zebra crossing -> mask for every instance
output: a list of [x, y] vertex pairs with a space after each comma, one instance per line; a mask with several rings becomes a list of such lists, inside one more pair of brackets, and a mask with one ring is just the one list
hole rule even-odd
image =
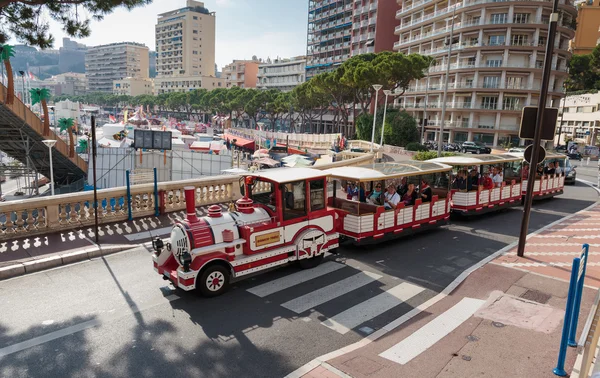
[[[325, 321], [320, 315], [320, 325], [343, 335], [391, 311], [395, 317], [402, 315], [406, 308], [398, 308], [403, 304], [419, 305], [421, 301], [415, 297], [425, 294], [432, 294], [432, 291], [408, 282], [397, 282], [395, 278], [391, 279], [372, 269], [357, 269], [345, 264], [333, 261], [328, 261], [312, 269], [300, 271], [258, 285], [245, 290], [253, 295], [270, 300], [274, 297], [280, 302], [280, 306], [299, 315], [311, 310], [318, 312], [324, 306], [337, 300], [341, 307], [336, 307], [334, 315], [328, 312]], [[373, 283], [387, 288], [377, 294], [372, 295]], [[353, 273], [333, 280], [332, 273]], [[357, 299], [347, 301], [342, 298]], [[364, 292], [369, 289], [369, 293]]]

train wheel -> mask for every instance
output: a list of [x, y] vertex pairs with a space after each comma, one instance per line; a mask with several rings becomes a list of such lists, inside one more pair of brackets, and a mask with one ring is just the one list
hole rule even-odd
[[321, 255], [314, 256], [310, 258], [306, 259], [299, 260], [299, 264], [302, 269], [310, 269], [315, 267], [319, 265], [322, 261], [324, 257], [324, 254], [319, 254]]
[[204, 270], [197, 280], [196, 286], [203, 296], [210, 297], [218, 296], [226, 291], [229, 285], [229, 273], [227, 269], [220, 265], [213, 265]]

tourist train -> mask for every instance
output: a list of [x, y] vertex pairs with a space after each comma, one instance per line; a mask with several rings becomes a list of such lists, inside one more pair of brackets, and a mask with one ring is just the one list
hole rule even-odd
[[153, 241], [153, 268], [176, 287], [186, 291], [197, 289], [205, 296], [216, 296], [226, 291], [231, 281], [292, 262], [298, 262], [302, 268], [312, 268], [320, 263], [326, 252], [333, 251], [344, 241], [362, 245], [421, 232], [448, 223], [452, 212], [469, 215], [492, 211], [519, 204], [526, 189], [527, 179], [535, 176], [534, 198], [543, 198], [563, 193], [565, 155], [549, 155], [540, 167], [530, 174], [522, 156], [510, 154], [469, 157], [463, 155], [420, 161], [374, 163], [359, 167], [340, 167], [323, 170], [311, 168], [280, 168], [244, 173], [240, 178], [241, 197], [226, 212], [218, 205], [209, 206], [207, 217], [197, 217], [195, 207], [197, 188], [185, 187], [187, 217], [174, 225], [168, 243], [159, 238]]

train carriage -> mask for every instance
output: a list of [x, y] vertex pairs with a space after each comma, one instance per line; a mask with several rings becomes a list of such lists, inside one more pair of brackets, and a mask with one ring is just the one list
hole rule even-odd
[[[451, 187], [451, 209], [453, 213], [467, 216], [481, 214], [521, 204], [521, 171], [522, 157], [504, 154], [502, 155], [492, 155], [470, 156], [463, 155], [449, 156], [427, 160], [431, 162], [436, 162], [451, 165], [453, 169], [453, 178], [465, 175], [465, 180], [462, 185], [456, 185], [455, 181]], [[492, 175], [493, 168], [502, 173], [501, 178], [495, 184], [490, 176], [490, 179], [494, 187], [486, 187], [482, 184], [485, 175]]]
[[[380, 163], [359, 167], [340, 167], [326, 170], [333, 184], [333, 194], [328, 200], [328, 206], [335, 208], [339, 218], [338, 225], [338, 231], [343, 237], [351, 240], [356, 244], [367, 244], [401, 236], [405, 236], [447, 223], [450, 212], [448, 178], [451, 167], [444, 164], [427, 162], [411, 161], [407, 162]], [[425, 185], [430, 187], [431, 198], [418, 198], [413, 202], [400, 202], [393, 208], [386, 208], [385, 204], [369, 203], [348, 199], [344, 192], [337, 189], [341, 187], [346, 187], [348, 183], [355, 185], [365, 191], [365, 198], [372, 196], [375, 185], [379, 182], [382, 188], [408, 186], [412, 184], [416, 188], [423, 189]]]
[[166, 243], [159, 239], [152, 242], [155, 250], [153, 257], [155, 270], [177, 287], [186, 291], [198, 288], [205, 296], [214, 296], [226, 291], [229, 281], [294, 261], [299, 261], [304, 269], [316, 266], [322, 259], [324, 253], [338, 246], [338, 234], [336, 228], [336, 211], [326, 205], [327, 191], [327, 174], [319, 170], [307, 168], [279, 168], [245, 174], [241, 179], [241, 189], [243, 197], [235, 202], [235, 211], [223, 212], [217, 204], [210, 207], [208, 217], [197, 218], [195, 208], [196, 189], [192, 187], [185, 188], [187, 218], [176, 223], [171, 233], [170, 242]]
[[[562, 172], [559, 174], [549, 174], [544, 171], [540, 174], [536, 174], [533, 195], [533, 200], [549, 198], [564, 193], [565, 177], [566, 155], [549, 152], [547, 152], [544, 161], [538, 164], [544, 169], [549, 163], [554, 163], [558, 162]], [[503, 154], [506, 156], [512, 156], [520, 158], [522, 161], [524, 174], [522, 175], [528, 177], [523, 177], [521, 189], [521, 194], [526, 196], [527, 183], [530, 169], [528, 169], [528, 165], [524, 160], [524, 153], [514, 152], [512, 153]]]

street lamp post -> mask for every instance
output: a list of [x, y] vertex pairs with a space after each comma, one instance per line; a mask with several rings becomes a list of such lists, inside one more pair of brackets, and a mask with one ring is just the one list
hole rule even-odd
[[398, 95], [398, 93], [394, 93], [390, 90], [384, 90], [385, 97], [384, 112], [383, 118], [382, 129], [380, 139], [380, 145], [383, 146], [383, 137], [385, 129], [386, 115], [388, 99], [388, 95], [393, 97]]
[[53, 166], [52, 149], [55, 144], [56, 144], [57, 140], [43, 140], [43, 143], [49, 148], [50, 168], [50, 179], [51, 191], [51, 195], [54, 196], [55, 192], [55, 188], [53, 172]]
[[374, 112], [374, 116], [372, 128], [372, 129], [371, 150], [369, 151], [373, 152], [375, 132], [376, 120], [377, 112], [378, 94], [379, 90], [383, 87], [379, 84], [375, 84], [372, 86], [375, 90], [375, 97]]
[[424, 143], [424, 132], [426, 124], [428, 121], [427, 117], [428, 99], [428, 93], [430, 77], [429, 75], [429, 71], [432, 65], [437, 60], [433, 59], [432, 59], [428, 67], [427, 72], [426, 90], [425, 93], [425, 105], [423, 119], [421, 123], [421, 134], [420, 139], [421, 143]]
[[455, 2], [453, 10], [451, 29], [449, 39], [449, 48], [447, 57], [445, 79], [443, 97], [442, 110], [440, 128], [439, 132], [438, 149], [438, 157], [441, 157], [443, 146], [444, 125], [445, 121], [446, 108], [447, 94], [449, 78], [450, 63], [452, 50], [454, 28], [455, 22], [455, 16], [457, 5]]
[[24, 105], [25, 104], [27, 103], [26, 101], [27, 95], [25, 87], [25, 81], [24, 77], [25, 73], [24, 71], [18, 71], [22, 78], [22, 97], [21, 99]]
[[566, 98], [568, 94], [565, 90], [565, 95], [563, 98], [563, 103], [559, 125], [558, 139], [557, 140], [556, 147], [557, 149], [560, 144], [560, 141], [562, 133], [562, 126], [564, 114], [564, 111], [566, 103]]

